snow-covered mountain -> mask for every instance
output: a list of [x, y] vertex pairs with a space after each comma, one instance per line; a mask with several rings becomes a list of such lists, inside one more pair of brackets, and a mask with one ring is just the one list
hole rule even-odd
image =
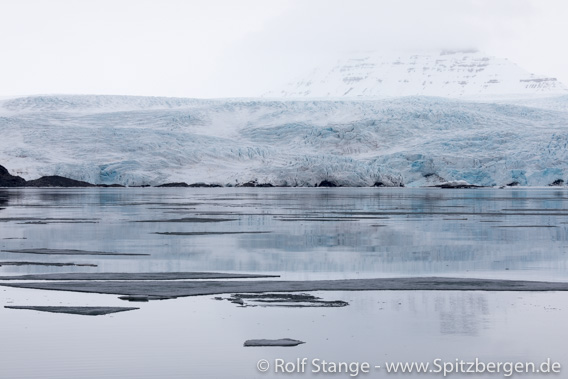
[[568, 96], [537, 100], [533, 106], [525, 99], [523, 105], [471, 102], [438, 98], [416, 97], [376, 100], [279, 101], [263, 100], [204, 100], [140, 97], [94, 96], [40, 96], [0, 101], [0, 164], [28, 180], [44, 175], [58, 175], [99, 184], [119, 183], [128, 185], [157, 184], [168, 182], [235, 184], [253, 181], [277, 185], [312, 186], [326, 180], [342, 185], [369, 186], [376, 184], [417, 186], [460, 179], [479, 185], [502, 185], [514, 182], [524, 185], [548, 185], [556, 180], [568, 180]]
[[551, 96], [568, 94], [568, 89], [555, 78], [533, 75], [508, 60], [485, 55], [475, 50], [447, 50], [434, 53], [408, 54], [361, 54], [337, 60], [336, 62], [316, 68], [306, 75], [263, 95], [272, 98], [379, 98], [409, 96], [430, 96], [456, 98], [482, 99], [515, 98], [526, 96]]

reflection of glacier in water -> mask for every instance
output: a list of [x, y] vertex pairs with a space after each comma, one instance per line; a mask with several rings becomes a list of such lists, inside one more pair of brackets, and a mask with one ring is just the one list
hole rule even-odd
[[[7, 378], [33, 378], [40, 377], [61, 379], [114, 377], [127, 378], [194, 378], [246, 378], [283, 377], [275, 373], [259, 374], [255, 367], [257, 360], [281, 358], [293, 362], [299, 357], [320, 358], [330, 361], [367, 362], [383, 365], [385, 361], [409, 361], [428, 362], [438, 358], [452, 362], [456, 359], [472, 360], [478, 357], [484, 361], [543, 361], [548, 357], [565, 365], [565, 345], [568, 329], [562, 328], [566, 303], [565, 293], [485, 293], [419, 291], [415, 292], [344, 292], [314, 293], [319, 297], [349, 301], [350, 306], [340, 308], [241, 308], [225, 301], [215, 301], [208, 297], [193, 297], [139, 304], [140, 310], [118, 314], [112, 317], [88, 317], [44, 314], [0, 308], [0, 331], [6, 343], [0, 344], [0, 353], [6, 359], [1, 372]], [[35, 304], [48, 305], [55, 303], [124, 306], [123, 302], [112, 296], [55, 292], [46, 297], [33, 295], [29, 290], [0, 291], [0, 304], [10, 299], [18, 301], [32, 297]], [[281, 338], [287, 336], [301, 339], [307, 343], [297, 348], [249, 349], [242, 346], [245, 340], [258, 337]], [[285, 375], [292, 378], [322, 377], [307, 373]], [[480, 374], [474, 376], [486, 379], [497, 376]], [[453, 378], [467, 378], [471, 375], [453, 374]], [[403, 375], [417, 378], [425, 375]], [[35, 362], [32, 367], [24, 362]]]
[[[0, 262], [91, 263], [98, 267], [0, 266], [2, 275], [31, 273], [205, 271], [272, 272], [294, 279], [431, 275], [444, 276], [511, 278], [566, 281], [567, 191], [548, 189], [467, 190], [346, 188], [301, 188], [131, 189], [28, 189], [0, 190], [0, 239]], [[254, 368], [259, 359], [295, 361], [299, 357], [372, 363], [444, 360], [523, 361], [540, 362], [547, 358], [563, 363], [568, 328], [562, 328], [567, 300], [565, 291], [540, 293], [457, 291], [321, 291], [313, 294], [327, 300], [344, 300], [349, 306], [338, 308], [243, 308], [204, 296], [138, 303], [139, 310], [98, 318], [46, 314], [0, 308], [1, 356], [6, 357], [1, 373], [7, 377], [37, 378], [40, 367], [42, 376], [61, 379], [114, 377], [221, 378], [281, 377], [272, 373], [260, 375]], [[115, 296], [2, 287], [0, 305], [65, 305], [120, 306], [129, 305]], [[6, 251], [38, 248], [63, 249], [143, 254], [149, 256], [51, 255], [14, 254]], [[292, 349], [253, 349], [241, 347], [247, 338], [297, 338], [307, 343]], [[311, 374], [289, 374], [291, 378], [319, 377]], [[260, 232], [267, 234], [218, 234], [226, 232]], [[167, 235], [155, 233], [197, 233], [201, 235]], [[479, 379], [496, 376], [479, 374]]]
[[464, 293], [451, 293], [447, 295], [437, 295], [435, 298], [435, 306], [440, 318], [440, 330], [442, 334], [454, 334], [477, 335], [481, 332], [479, 330], [487, 327], [482, 323], [488, 319], [489, 309], [487, 298], [484, 294], [473, 292], [468, 292]]
[[[568, 198], [565, 191], [549, 189], [512, 190], [478, 189], [474, 190], [337, 188], [333, 189], [153, 189], [5, 190], [0, 195], [5, 202], [1, 212], [0, 246], [2, 250], [44, 247], [151, 254], [147, 257], [78, 257], [73, 261], [99, 264], [97, 268], [81, 268], [90, 271], [229, 271], [276, 272], [288, 277], [338, 277], [432, 275], [485, 276], [526, 279], [561, 280], [566, 278], [566, 242], [568, 238]], [[30, 260], [27, 256], [0, 252], [0, 260]], [[31, 268], [24, 266], [4, 266], [2, 272], [27, 273]], [[42, 272], [60, 272], [65, 268], [41, 267]], [[61, 257], [52, 256], [55, 261], [67, 261]]]

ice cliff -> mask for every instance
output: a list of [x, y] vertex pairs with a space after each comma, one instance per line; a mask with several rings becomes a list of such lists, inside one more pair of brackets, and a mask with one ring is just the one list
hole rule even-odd
[[29, 180], [45, 175], [59, 175], [96, 184], [153, 185], [168, 182], [199, 182], [235, 185], [251, 181], [291, 186], [312, 186], [325, 181], [347, 186], [397, 185], [416, 186], [461, 180], [478, 185], [504, 185], [516, 182], [520, 185], [540, 186], [568, 178], [568, 96], [513, 102], [489, 103], [429, 97], [407, 97], [377, 100], [351, 100], [291, 101], [262, 99], [234, 100], [214, 100], [113, 96], [35, 96], [0, 101], [0, 163], [13, 173]]

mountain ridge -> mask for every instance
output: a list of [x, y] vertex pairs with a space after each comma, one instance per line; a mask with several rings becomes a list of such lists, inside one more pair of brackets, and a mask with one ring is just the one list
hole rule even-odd
[[555, 96], [568, 94], [568, 88], [555, 78], [532, 74], [506, 59], [489, 56], [475, 50], [444, 50], [439, 52], [403, 53], [392, 53], [383, 55], [379, 53], [363, 53], [341, 58], [334, 62], [321, 65], [303, 76], [262, 95], [268, 98], [384, 98], [408, 96], [428, 96], [471, 99], [489, 99], [512, 98], [527, 96]]

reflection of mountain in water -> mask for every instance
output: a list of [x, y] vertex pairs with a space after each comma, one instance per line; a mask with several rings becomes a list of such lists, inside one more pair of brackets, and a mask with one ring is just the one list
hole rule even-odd
[[435, 302], [435, 310], [439, 313], [441, 334], [462, 334], [472, 336], [477, 335], [484, 326], [484, 321], [489, 317], [489, 309], [486, 294], [471, 292], [457, 293], [452, 292], [437, 295]]
[[[148, 253], [148, 257], [131, 258], [117, 257], [82, 258], [76, 263], [95, 263], [99, 266], [88, 271], [251, 271], [267, 271], [285, 273], [334, 273], [347, 276], [362, 273], [370, 275], [433, 275], [456, 274], [472, 276], [479, 272], [526, 278], [566, 278], [567, 257], [565, 253], [568, 237], [568, 198], [562, 190], [507, 190], [371, 189], [220, 189], [216, 191], [192, 189], [143, 189], [44, 190], [0, 192], [0, 199], [10, 198], [6, 211], [13, 217], [63, 217], [71, 219], [95, 219], [95, 224], [68, 223], [25, 226], [17, 221], [2, 220], [0, 238], [26, 236], [26, 241], [5, 241], [3, 248], [62, 248], [130, 253]], [[217, 217], [237, 220], [217, 223], [141, 223], [132, 221], [175, 219], [185, 217]], [[249, 234], [181, 236], [155, 234], [167, 232], [231, 232], [235, 231], [269, 231], [265, 234]], [[28, 267], [9, 267], [10, 272], [27, 273]], [[42, 272], [58, 272], [58, 268], [41, 268]], [[16, 258], [0, 251], [0, 259]], [[529, 226], [522, 228], [504, 228], [500, 226]], [[336, 221], [317, 221], [330, 218]]]
[[[388, 291], [373, 295], [362, 294], [362, 299], [352, 306], [362, 313], [377, 312], [376, 317], [390, 317], [389, 323], [403, 324], [407, 326], [406, 333], [411, 336], [426, 335], [430, 333], [445, 335], [457, 335], [469, 337], [479, 336], [495, 327], [495, 317], [502, 312], [508, 312], [506, 307], [497, 309], [503, 296], [518, 297], [513, 293], [503, 293], [498, 294], [486, 292], [456, 291]], [[377, 309], [377, 299], [379, 304]]]

